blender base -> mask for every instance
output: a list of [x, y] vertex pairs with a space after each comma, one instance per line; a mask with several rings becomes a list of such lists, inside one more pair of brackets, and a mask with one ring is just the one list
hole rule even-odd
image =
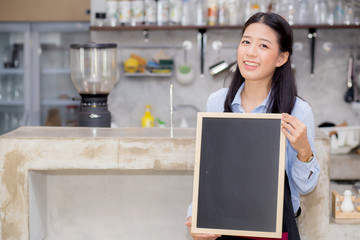
[[110, 127], [111, 125], [111, 114], [107, 109], [107, 107], [82, 107], [80, 108], [79, 117], [79, 126], [82, 127]]

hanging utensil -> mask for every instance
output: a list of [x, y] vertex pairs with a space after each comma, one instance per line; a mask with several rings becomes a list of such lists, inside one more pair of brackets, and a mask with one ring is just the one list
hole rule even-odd
[[357, 88], [357, 98], [355, 100], [358, 102], [360, 102], [360, 51], [359, 47], [356, 52], [356, 56], [354, 58], [354, 62], [353, 73], [354, 79], [353, 79], [356, 84]]
[[311, 68], [310, 73], [312, 77], [314, 77], [314, 73], [315, 57], [315, 40], [317, 36], [317, 33], [315, 28], [310, 28], [309, 31], [308, 37], [311, 41]]
[[187, 61], [187, 51], [191, 49], [192, 47], [192, 42], [187, 40], [183, 42], [183, 48], [184, 60], [183, 64], [179, 65], [176, 72], [176, 78], [179, 83], [186, 85], [192, 83], [194, 79], [194, 72], [192, 67]]
[[[229, 64], [223, 60], [221, 60], [214, 64], [209, 67], [209, 71], [212, 76], [216, 75], [222, 72], [228, 68], [229, 66]], [[212, 44], [212, 49], [217, 52], [217, 59], [220, 59], [220, 51], [223, 45], [221, 41], [214, 41]]]
[[200, 78], [204, 78], [205, 75], [204, 74], [205, 54], [206, 44], [207, 38], [206, 29], [199, 29], [197, 37], [198, 40], [198, 44], [200, 53]]
[[354, 94], [353, 81], [352, 77], [353, 78], [352, 72], [353, 66], [353, 57], [351, 53], [350, 54], [348, 62], [347, 80], [347, 90], [344, 97], [345, 102], [349, 103], [353, 101], [354, 101]]

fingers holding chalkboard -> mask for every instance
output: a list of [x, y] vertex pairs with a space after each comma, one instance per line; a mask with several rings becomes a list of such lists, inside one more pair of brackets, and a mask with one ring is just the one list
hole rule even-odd
[[190, 216], [187, 220], [185, 224], [188, 227], [190, 234], [194, 240], [214, 240], [219, 237], [221, 237], [221, 235], [215, 234], [210, 234], [196, 233], [192, 233], [191, 231], [191, 227], [192, 217]]
[[307, 159], [312, 153], [311, 149], [310, 144], [307, 137], [307, 126], [295, 117], [290, 115], [286, 113], [282, 113], [282, 131], [286, 137], [287, 137], [290, 142], [292, 146], [298, 153], [299, 160], [304, 161], [308, 160]]

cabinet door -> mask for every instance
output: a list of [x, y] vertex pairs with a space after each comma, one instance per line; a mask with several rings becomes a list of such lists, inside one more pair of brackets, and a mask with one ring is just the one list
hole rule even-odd
[[8, 21], [6, 22], [15, 21], [82, 21], [90, 21], [90, 16], [87, 12], [90, 8], [90, 0], [34, 0], [30, 1], [18, 0], [12, 0], [7, 2], [0, 7], [0, 21]]
[[77, 125], [73, 122], [74, 118], [70, 116], [71, 111], [77, 111], [80, 103], [79, 99], [80, 97], [72, 83], [70, 72], [70, 45], [74, 43], [82, 43], [89, 42], [90, 38], [89, 30], [89, 23], [71, 22], [66, 23], [38, 23], [32, 25], [34, 38], [34, 43], [38, 46], [33, 54], [35, 66], [34, 69], [38, 69], [38, 72], [33, 74], [33, 82], [35, 87], [32, 92], [33, 92], [36, 111], [40, 114], [36, 125], [57, 126], [72, 126]]
[[12, 24], [0, 23], [0, 134], [6, 133], [19, 127], [20, 126], [29, 124], [30, 112], [30, 98], [28, 92], [24, 92], [29, 84], [29, 48], [30, 28], [28, 24]]

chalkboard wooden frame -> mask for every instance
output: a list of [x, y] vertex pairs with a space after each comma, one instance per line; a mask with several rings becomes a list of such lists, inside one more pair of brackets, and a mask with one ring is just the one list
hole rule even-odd
[[[196, 148], [195, 153], [192, 222], [192, 232], [239, 236], [274, 238], [281, 238], [282, 232], [285, 167], [285, 136], [281, 131], [281, 114], [221, 113], [210, 113], [200, 112], [197, 118]], [[227, 179], [233, 180], [233, 176], [241, 175], [247, 181], [242, 181], [235, 184], [225, 184]], [[238, 145], [233, 143], [242, 138], [243, 152], [247, 152], [249, 158], [239, 155]], [[241, 171], [248, 171], [252, 174], [228, 174], [222, 169], [224, 165], [228, 166], [228, 170], [233, 173], [241, 169]], [[237, 208], [251, 209], [255, 216], [245, 219], [244, 209], [237, 211]], [[232, 159], [232, 154], [224, 160], [220, 157], [233, 151], [236, 156], [236, 161], [230, 162], [226, 159]], [[248, 206], [235, 202], [236, 209], [231, 207], [233, 200], [250, 201]], [[263, 191], [253, 191], [258, 186], [254, 182], [260, 182], [261, 188], [267, 191], [268, 196], [264, 195]], [[259, 152], [272, 153], [252, 160]], [[260, 174], [264, 180], [255, 180], [250, 176]], [[270, 143], [259, 147], [257, 142], [265, 142]], [[220, 188], [216, 189], [218, 180], [221, 179]], [[225, 160], [226, 164], [215, 165]], [[228, 192], [223, 189], [230, 185]], [[260, 204], [263, 208], [256, 205], [258, 199]], [[223, 193], [231, 193], [224, 197]], [[239, 220], [240, 226], [235, 224]], [[236, 146], [234, 150], [230, 146]], [[229, 208], [227, 213], [224, 209]], [[217, 151], [221, 151], [220, 156]], [[269, 204], [268, 199], [272, 199]], [[230, 221], [227, 219], [231, 215]], [[262, 221], [267, 222], [262, 225]]]

